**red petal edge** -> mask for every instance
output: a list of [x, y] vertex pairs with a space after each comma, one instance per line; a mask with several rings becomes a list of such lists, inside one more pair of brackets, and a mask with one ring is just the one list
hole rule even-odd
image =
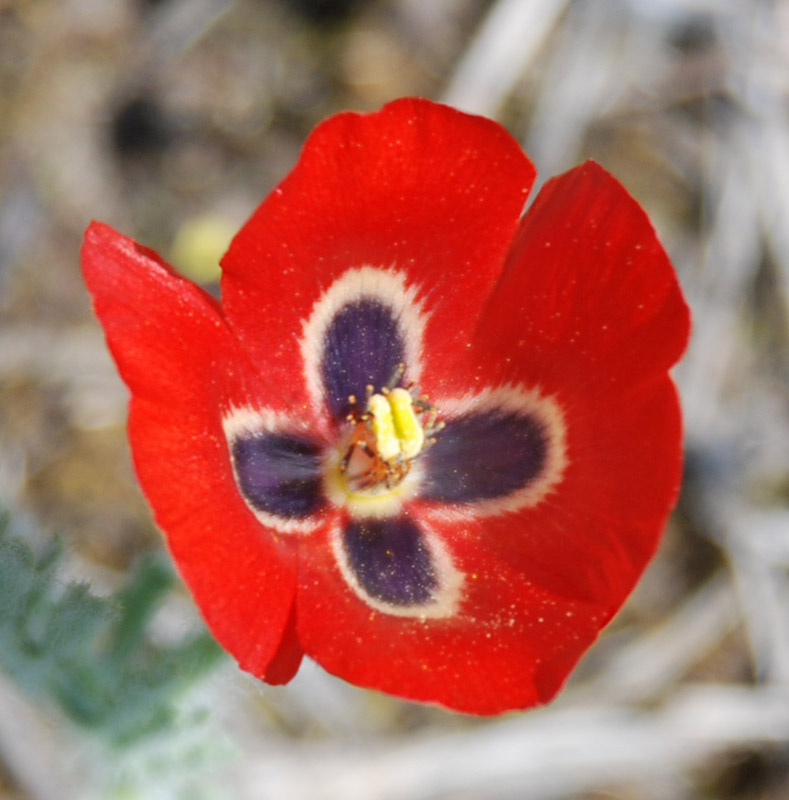
[[196, 286], [176, 275], [156, 254], [102, 224], [93, 222], [86, 232], [82, 253], [83, 272], [110, 349], [131, 392], [129, 435], [138, 478], [178, 566], [211, 630], [245, 669], [283, 683], [296, 673], [302, 652], [292, 632], [296, 572], [290, 552], [260, 525], [245, 505], [236, 488], [221, 422], [221, 411], [246, 402], [257, 378], [228, 330], [217, 303]]
[[551, 384], [583, 394], [605, 394], [669, 369], [686, 349], [689, 333], [689, 313], [673, 269], [644, 211], [612, 176], [592, 161], [548, 181], [523, 219], [512, 246], [506, 268], [494, 290], [477, 329], [478, 358], [490, 372], [491, 359], [501, 367], [499, 375], [545, 386]]
[[534, 178], [534, 169], [513, 138], [498, 123], [425, 100], [403, 98], [371, 114], [343, 113], [326, 120], [312, 132], [293, 171], [266, 199], [236, 237], [223, 261], [223, 308], [245, 347], [280, 389], [281, 400], [292, 407], [303, 403], [303, 386], [295, 385], [292, 364], [302, 360], [296, 336], [320, 294], [347, 269], [369, 266], [403, 272], [408, 286], [417, 285], [429, 318], [425, 334], [425, 355], [448, 372], [452, 361], [463, 353], [476, 319], [501, 269]]

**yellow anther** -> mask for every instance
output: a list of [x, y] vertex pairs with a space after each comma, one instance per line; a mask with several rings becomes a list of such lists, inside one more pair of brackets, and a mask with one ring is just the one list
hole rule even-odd
[[385, 461], [393, 461], [399, 456], [406, 460], [412, 459], [421, 452], [425, 441], [424, 431], [416, 412], [412, 395], [406, 389], [397, 387], [384, 394], [373, 394], [368, 401], [368, 411], [371, 416], [371, 425], [375, 440], [376, 451]]
[[368, 410], [372, 417], [371, 425], [375, 440], [376, 451], [386, 461], [394, 460], [401, 452], [400, 442], [396, 433], [395, 424], [390, 404], [382, 394], [372, 394], [368, 402]]
[[413, 397], [406, 389], [398, 387], [390, 391], [386, 398], [391, 409], [394, 433], [399, 441], [400, 450], [403, 456], [407, 460], [414, 458], [422, 449], [425, 437], [423, 428], [415, 411]]
[[364, 411], [359, 410], [357, 397], [349, 397], [350, 411], [347, 418], [352, 424], [344, 441], [342, 458], [338, 461], [336, 473], [332, 470], [333, 482], [329, 489], [335, 484], [343, 502], [347, 502], [354, 513], [375, 515], [399, 508], [401, 498], [413, 490], [414, 483], [408, 481], [412, 460], [434, 441], [433, 434], [443, 426], [436, 423], [437, 411], [411, 388], [382, 388], [378, 394], [368, 385], [366, 392]]

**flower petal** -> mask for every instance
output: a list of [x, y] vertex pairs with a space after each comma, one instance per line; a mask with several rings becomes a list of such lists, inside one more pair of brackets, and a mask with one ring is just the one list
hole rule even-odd
[[581, 400], [565, 406], [567, 437], [566, 463], [562, 479], [540, 504], [522, 507], [518, 512], [485, 517], [484, 551], [521, 573], [532, 584], [567, 600], [615, 609], [626, 599], [656, 548], [668, 514], [677, 499], [681, 474], [681, 424], [675, 388], [668, 375], [635, 386], [603, 407]]
[[513, 245], [508, 264], [481, 319], [475, 341], [484, 364], [498, 363], [501, 375], [539, 386], [552, 379], [585, 394], [601, 394], [667, 370], [679, 357], [687, 343], [690, 317], [672, 268], [644, 212], [615, 179], [591, 161], [547, 183], [524, 218]]
[[234, 330], [280, 394], [283, 408], [304, 399], [294, 367], [301, 355], [292, 334], [310, 315], [322, 292], [348, 270], [368, 267], [405, 273], [408, 287], [421, 291], [429, 319], [425, 334], [426, 352], [437, 362], [449, 362], [461, 351], [503, 263], [533, 178], [533, 168], [514, 140], [496, 123], [423, 100], [408, 99], [393, 102], [376, 114], [339, 114], [319, 126], [308, 139], [296, 168], [264, 202], [234, 240], [223, 262], [223, 307]]
[[323, 504], [321, 489], [321, 451], [319, 446], [307, 439], [291, 435], [281, 434], [262, 433], [255, 435], [236, 438], [232, 443], [231, 452], [241, 492], [255, 509], [287, 518], [302, 519], [315, 513]]
[[446, 423], [424, 455], [425, 477], [419, 495], [424, 500], [474, 508], [475, 513], [490, 514], [509, 512], [540, 502], [561, 478], [565, 462], [565, 427], [562, 412], [556, 402], [535, 392], [512, 387], [503, 387], [466, 398], [459, 403], [442, 403], [442, 417]]
[[[321, 532], [311, 541], [318, 545], [300, 557], [298, 633], [306, 652], [331, 672], [357, 684], [471, 713], [494, 714], [546, 702], [556, 693], [572, 667], [614, 611], [610, 608], [556, 595], [528, 581], [515, 567], [493, 556], [486, 547], [487, 522], [479, 519], [463, 522], [412, 516], [412, 523], [430, 532], [430, 540], [440, 542], [454, 576], [453, 602], [446, 604], [442, 614], [396, 614], [390, 608], [374, 606], [365, 595], [350, 589], [340, 562], [327, 558]], [[444, 568], [436, 561], [439, 576]]]
[[274, 685], [286, 684], [294, 677], [298, 670], [304, 654], [298, 636], [296, 624], [296, 604], [292, 603], [291, 611], [279, 645], [273, 657], [263, 671], [255, 670], [255, 674], [267, 683]]
[[129, 425], [131, 445], [138, 477], [181, 572], [214, 635], [244, 668], [262, 675], [270, 668], [281, 681], [287, 672], [294, 673], [300, 659], [299, 644], [285, 636], [295, 592], [295, 569], [290, 548], [274, 539], [257, 521], [238, 492], [222, 424], [223, 410], [247, 404], [259, 393], [258, 379], [225, 324], [217, 304], [200, 289], [177, 276], [153, 253], [102, 224], [94, 223], [87, 229], [82, 254], [84, 275], [112, 353], [132, 394]]
[[438, 586], [438, 580], [430, 551], [418, 526], [407, 517], [349, 520], [341, 536], [343, 560], [354, 582], [365, 595], [384, 604], [401, 607], [422, 606], [429, 602]]
[[305, 431], [300, 430], [298, 420], [291, 420], [268, 411], [248, 408], [234, 408], [222, 421], [239, 490], [253, 512], [262, 524], [282, 532], [309, 531], [321, 523], [321, 512], [327, 504], [323, 490], [324, 452], [325, 444], [316, 440]]
[[348, 399], [353, 396], [363, 403], [368, 385], [376, 391], [392, 386], [396, 377], [418, 380], [421, 368], [423, 317], [414, 294], [406, 289], [404, 276], [400, 273], [368, 268], [348, 270], [321, 295], [304, 327], [301, 346], [308, 389], [315, 408], [328, 410], [330, 417], [339, 422], [344, 421], [353, 405]]
[[404, 356], [403, 344], [398, 334], [396, 322], [387, 307], [373, 300], [363, 300], [347, 305], [335, 316], [326, 332], [324, 356], [321, 364], [323, 381], [331, 410], [335, 418], [342, 419], [349, 411], [348, 397], [353, 394], [362, 399], [367, 384], [377, 388], [389, 384]]
[[426, 499], [449, 503], [465, 503], [502, 497], [526, 485], [543, 471], [547, 454], [547, 444], [542, 426], [536, 418], [509, 412], [491, 412], [471, 413], [450, 420], [426, 456], [427, 474], [426, 484], [421, 493]]
[[489, 546], [537, 584], [559, 594], [605, 604], [622, 603], [651, 556], [678, 494], [681, 464], [681, 420], [676, 392], [667, 372], [686, 344], [690, 317], [672, 269], [644, 213], [615, 180], [594, 163], [588, 163], [548, 183], [525, 217], [504, 275], [480, 321], [472, 350], [480, 369], [492, 381], [517, 381], [555, 399], [562, 413], [566, 432], [566, 459], [562, 479], [540, 505], [521, 509], [514, 517], [488, 517]]

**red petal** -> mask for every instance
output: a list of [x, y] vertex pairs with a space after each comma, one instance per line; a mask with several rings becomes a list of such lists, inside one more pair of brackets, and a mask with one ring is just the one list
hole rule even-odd
[[495, 714], [548, 701], [562, 684], [569, 671], [614, 611], [610, 608], [581, 603], [550, 593], [530, 583], [518, 569], [493, 556], [484, 543], [489, 534], [482, 520], [459, 524], [431, 520], [430, 526], [448, 542], [457, 566], [465, 573], [462, 603], [458, 615], [444, 619], [394, 617], [371, 608], [349, 591], [329, 553], [328, 545], [315, 546], [300, 563], [299, 598], [299, 634], [306, 651], [329, 671], [360, 685], [474, 714]]
[[508, 264], [480, 322], [477, 340], [486, 363], [497, 360], [509, 374], [517, 373], [523, 381], [564, 385], [585, 393], [603, 393], [665, 371], [679, 358], [687, 343], [690, 317], [672, 268], [644, 212], [615, 179], [591, 161], [545, 184], [519, 229]]
[[257, 673], [259, 677], [269, 684], [276, 685], [288, 683], [295, 675], [298, 670], [303, 657], [303, 651], [298, 636], [296, 625], [296, 604], [292, 603], [291, 612], [279, 646], [275, 654], [263, 673], [258, 670], [250, 670]]
[[514, 140], [496, 123], [423, 100], [397, 100], [376, 114], [339, 114], [319, 126], [308, 139], [299, 163], [285, 181], [266, 199], [235, 239], [223, 262], [223, 306], [233, 327], [289, 405], [304, 402], [303, 387], [294, 378], [301, 360], [297, 337], [318, 296], [347, 269], [368, 266], [406, 271], [408, 279], [424, 287], [424, 302], [431, 315], [425, 334], [425, 355], [438, 364], [462, 352], [478, 314], [502, 266], [533, 178], [533, 168]]
[[568, 464], [559, 488], [538, 506], [521, 511], [451, 523], [441, 519], [442, 506], [415, 502], [410, 510], [426, 517], [429, 527], [441, 535], [466, 578], [459, 616], [451, 619], [405, 619], [375, 612], [350, 592], [329, 552], [329, 546], [317, 542], [300, 560], [299, 597], [299, 634], [306, 651], [328, 670], [357, 684], [473, 713], [491, 714], [547, 702], [562, 686], [574, 665], [625, 601], [654, 552], [679, 486], [681, 464], [679, 411], [674, 384], [666, 375], [627, 391], [598, 416], [582, 405], [567, 412]]
[[574, 600], [616, 609], [624, 602], [657, 547], [667, 516], [677, 497], [681, 474], [681, 426], [676, 390], [667, 375], [627, 391], [603, 409], [581, 402], [567, 409], [567, 465], [562, 480], [541, 504], [512, 515], [502, 515], [485, 518], [485, 544], [498, 558], [520, 571], [528, 580], [550, 592]]
[[466, 581], [460, 613], [448, 619], [410, 619], [379, 613], [350, 592], [326, 547], [315, 548], [300, 564], [299, 631], [305, 650], [331, 671], [362, 685], [475, 713], [495, 713], [547, 701], [559, 689], [574, 664], [626, 598], [653, 552], [678, 489], [681, 463], [679, 406], [667, 370], [685, 348], [689, 316], [671, 267], [643, 212], [614, 179], [590, 163], [548, 184], [521, 227], [507, 269], [485, 311], [473, 351], [479, 368], [467, 378], [526, 384], [556, 397], [564, 411], [567, 431], [567, 463], [563, 479], [542, 503], [522, 511], [452, 524], [430, 514], [430, 526], [440, 531]]
[[671, 266], [643, 211], [612, 177], [591, 162], [547, 183], [523, 221], [505, 273], [481, 319], [473, 351], [479, 375], [490, 382], [521, 383], [555, 397], [565, 414], [568, 462], [563, 479], [541, 505], [517, 514], [518, 537], [506, 537], [507, 518], [489, 518], [491, 547], [506, 541], [498, 554], [541, 586], [569, 597], [616, 605], [623, 602], [655, 548], [678, 491], [681, 466], [681, 421], [676, 391], [666, 372], [686, 346], [690, 317]]
[[221, 420], [223, 410], [249, 403], [250, 392], [256, 392], [256, 377], [225, 324], [217, 304], [200, 289], [176, 275], [157, 255], [102, 224], [94, 223], [87, 229], [82, 254], [84, 275], [112, 353], [132, 394], [129, 425], [132, 450], [138, 477], [181, 572], [214, 635], [245, 669], [262, 674], [278, 656], [277, 676], [280, 681], [294, 674], [299, 662], [292, 644], [279, 653], [294, 600], [295, 573], [288, 550], [258, 523], [241, 498], [234, 479]]

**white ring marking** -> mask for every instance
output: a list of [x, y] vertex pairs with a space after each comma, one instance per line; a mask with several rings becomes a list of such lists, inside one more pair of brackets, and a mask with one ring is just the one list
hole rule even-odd
[[[421, 364], [423, 333], [426, 320], [421, 304], [417, 299], [417, 288], [406, 284], [406, 276], [400, 272], [368, 266], [348, 270], [331, 285], [316, 301], [308, 319], [304, 324], [301, 345], [308, 391], [316, 413], [325, 415], [325, 403], [320, 368], [326, 330], [339, 311], [347, 305], [364, 298], [374, 298], [390, 309], [397, 325], [405, 350], [404, 356], [407, 380], [418, 383], [422, 368]], [[381, 387], [373, 387], [380, 391]]]

